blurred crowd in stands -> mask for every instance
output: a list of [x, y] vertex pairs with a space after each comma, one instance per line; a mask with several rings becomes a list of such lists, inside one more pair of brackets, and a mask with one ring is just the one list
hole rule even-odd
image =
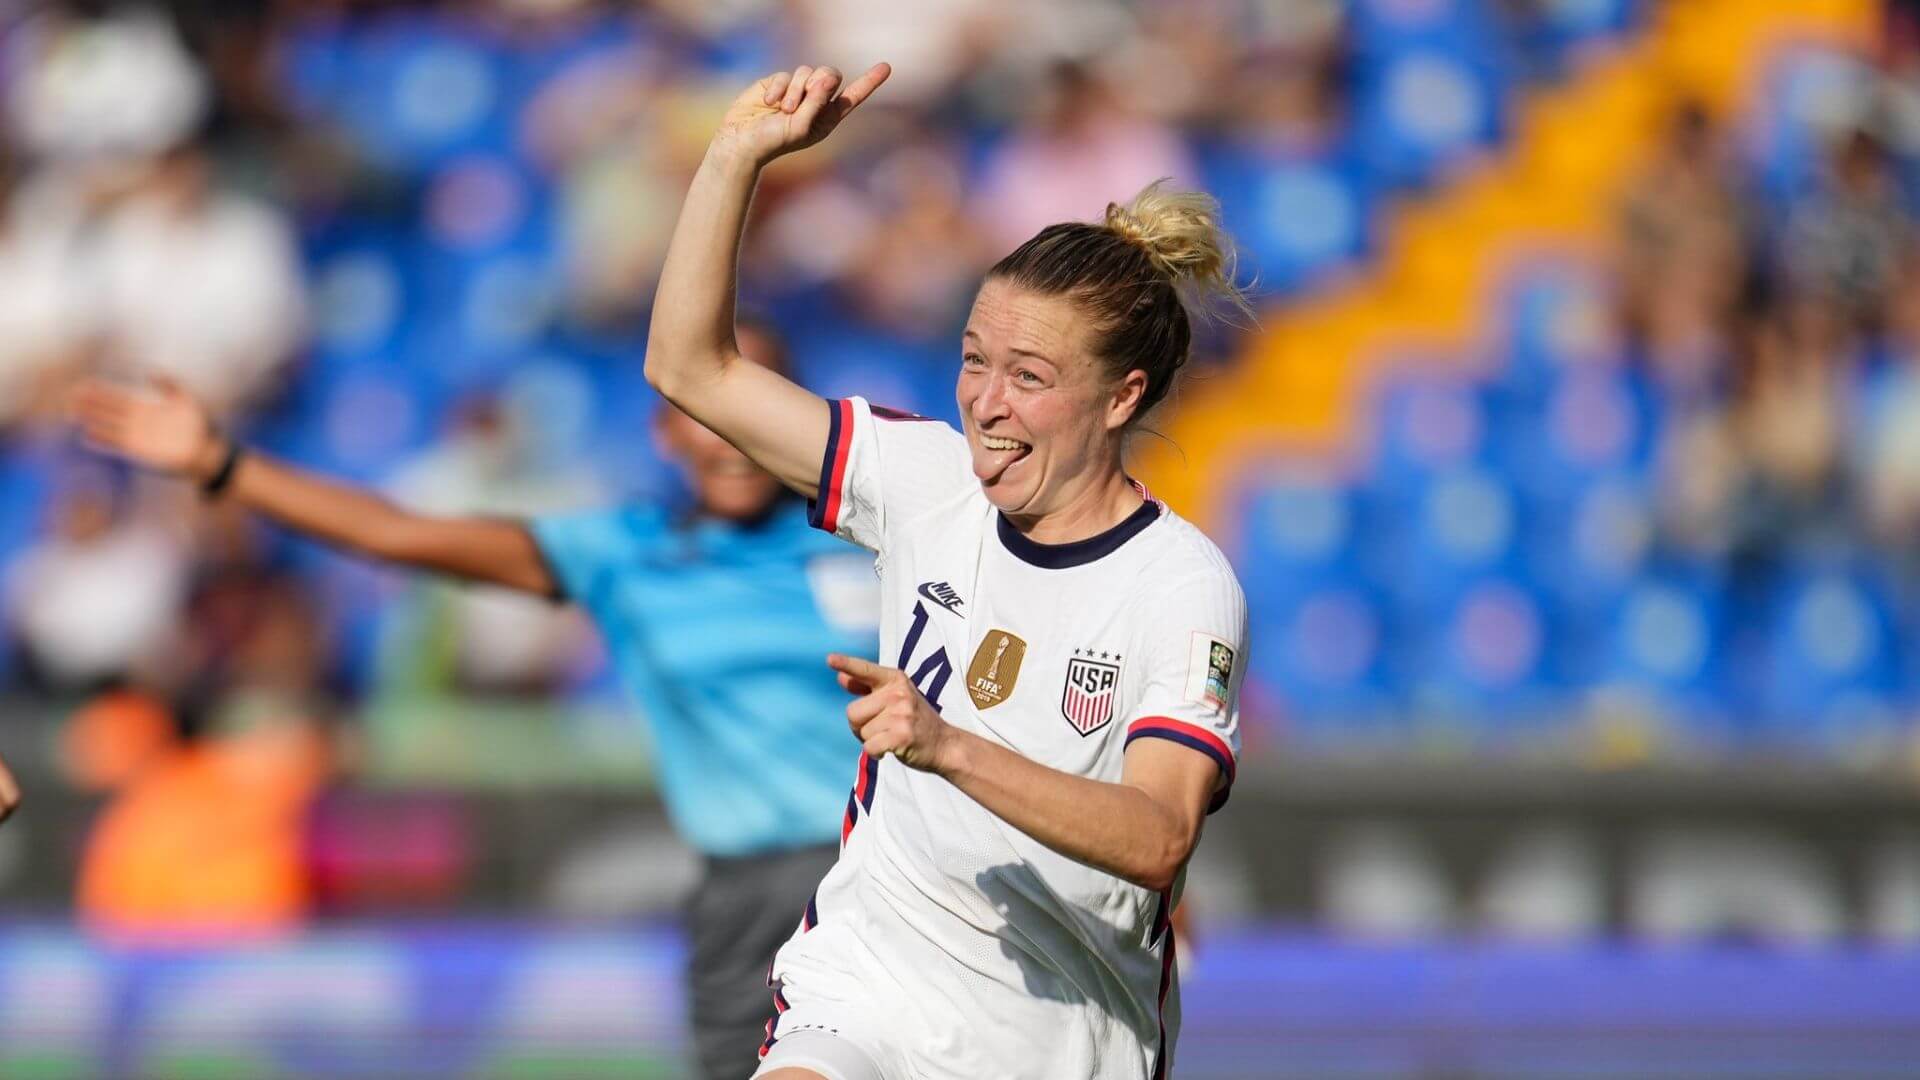
[[[745, 296], [787, 334], [804, 382], [949, 417], [953, 340], [983, 268], [1045, 223], [1090, 216], [1162, 175], [1216, 192], [1266, 303], [1302, 303], [1367, 262], [1391, 209], [1503, 145], [1515, 103], [1656, 16], [1636, 0], [1072, 0], [1068, 2], [816, 0], [490, 0], [456, 4], [325, 0], [65, 0], [13, 17], [0, 58], [0, 554], [6, 574], [0, 679], [22, 701], [56, 705], [60, 769], [78, 787], [226, 809], [273, 833], [334, 768], [381, 749], [351, 717], [370, 701], [437, 693], [549, 701], [612, 700], [606, 672], [578, 618], [537, 601], [412, 583], [279, 536], [177, 485], [135, 477], [79, 452], [61, 420], [63, 390], [87, 371], [186, 385], [249, 442], [433, 509], [522, 513], [673, 495], [646, 434], [653, 399], [639, 373], [654, 272], [714, 114], [744, 83], [798, 58], [893, 62], [897, 76], [844, 138], [769, 175], [744, 257]], [[1527, 370], [1522, 342], [1468, 393], [1491, 429], [1517, 401], [1525, 422], [1564, 423], [1603, 442], [1614, 403], [1632, 418], [1620, 468], [1579, 491], [1626, 493], [1635, 581], [1661, 584], [1663, 602], [1622, 615], [1610, 598], [1589, 637], [1648, 627], [1656, 651], [1708, 657], [1663, 683], [1667, 705], [1737, 709], [1743, 658], [1808, 559], [1845, 566], [1857, 591], [1815, 592], [1810, 663], [1871, 629], [1870, 671], [1814, 672], [1801, 716], [1866, 695], [1879, 732], [1906, 730], [1920, 692], [1920, 327], [1920, 16], [1894, 2], [1879, 54], [1802, 57], [1760, 116], [1728, 121], [1682, 103], [1620, 211], [1613, 251], [1515, 286], [1579, 291], [1545, 333], [1575, 416], [1554, 418], [1536, 396], [1501, 397]], [[1253, 522], [1223, 525], [1270, 636], [1256, 642], [1251, 747], [1340, 731], [1340, 715], [1416, 712], [1437, 659], [1322, 657], [1318, 674], [1283, 657], [1287, 587], [1261, 592], [1297, 537]], [[108, 910], [155, 903], [165, 842], [119, 835], [107, 816], [85, 891]], [[1545, 646], [1527, 685], [1567, 716], [1615, 671], [1589, 647], [1559, 659]], [[1585, 571], [1566, 563], [1520, 575], [1543, 628], [1574, 622]], [[1317, 642], [1392, 650], [1397, 615], [1382, 601], [1378, 632], [1318, 634]], [[1526, 493], [1529, 463], [1487, 453], [1501, 489]], [[1367, 672], [1368, 695], [1319, 694], [1333, 669]], [[1203, 342], [1203, 364], [1229, 363], [1241, 339], [1228, 327]], [[1363, 502], [1395, 468], [1385, 457], [1343, 493]], [[1528, 515], [1574, 514], [1570, 489], [1535, 498]], [[1280, 506], [1297, 532], [1299, 500], [1253, 497], [1247, 518]], [[295, 798], [227, 797], [252, 784]], [[267, 857], [231, 873], [279, 874]]]

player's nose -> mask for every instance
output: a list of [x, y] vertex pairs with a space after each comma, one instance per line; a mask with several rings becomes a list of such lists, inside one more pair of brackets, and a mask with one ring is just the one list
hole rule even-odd
[[1007, 403], [1006, 386], [1003, 375], [996, 372], [987, 375], [980, 385], [979, 393], [974, 397], [969, 406], [970, 414], [977, 423], [983, 423], [1011, 414]]

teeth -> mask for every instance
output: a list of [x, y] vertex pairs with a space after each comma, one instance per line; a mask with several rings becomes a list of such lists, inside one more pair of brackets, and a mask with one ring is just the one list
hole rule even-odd
[[1027, 444], [1014, 440], [982, 435], [982, 445], [991, 450], [1017, 450], [1026, 448]]

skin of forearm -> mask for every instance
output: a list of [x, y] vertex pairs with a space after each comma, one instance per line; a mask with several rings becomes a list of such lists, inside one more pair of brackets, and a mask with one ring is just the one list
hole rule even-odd
[[1128, 784], [1097, 781], [1055, 770], [971, 733], [955, 730], [946, 733], [951, 742], [938, 773], [988, 810], [1063, 855], [1157, 892], [1169, 888], [1198, 840], [1199, 822], [1185, 823], [1177, 813], [1140, 788]]
[[284, 527], [367, 557], [548, 595], [554, 590], [551, 577], [526, 531], [512, 522], [444, 521], [414, 515], [373, 494], [287, 465], [255, 452], [242, 456], [224, 496]]
[[258, 453], [248, 453], [240, 462], [228, 485], [226, 497], [281, 525], [354, 552], [388, 561], [401, 556], [407, 516], [382, 498], [344, 484], [302, 472]]
[[717, 144], [710, 147], [690, 186], [667, 251], [653, 307], [646, 360], [646, 376], [670, 398], [686, 383], [718, 375], [737, 354], [734, 330], [737, 255], [760, 165]]

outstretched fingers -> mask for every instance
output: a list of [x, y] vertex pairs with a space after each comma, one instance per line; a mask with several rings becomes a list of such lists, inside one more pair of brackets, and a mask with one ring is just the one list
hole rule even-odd
[[842, 689], [852, 694], [862, 696], [871, 694], [874, 688], [869, 684], [845, 673], [841, 672], [836, 674], [836, 678]]
[[839, 108], [839, 115], [843, 116], [859, 105], [887, 80], [891, 73], [891, 66], [883, 61], [875, 64], [845, 88], [835, 103]]
[[824, 129], [829, 130], [835, 127], [876, 89], [891, 73], [890, 65], [881, 63], [874, 66], [825, 104], [824, 111], [825, 118]]
[[879, 687], [891, 675], [899, 674], [896, 669], [888, 668], [863, 658], [833, 652], [826, 657], [826, 664], [838, 673], [842, 686], [851, 692], [865, 694]]

